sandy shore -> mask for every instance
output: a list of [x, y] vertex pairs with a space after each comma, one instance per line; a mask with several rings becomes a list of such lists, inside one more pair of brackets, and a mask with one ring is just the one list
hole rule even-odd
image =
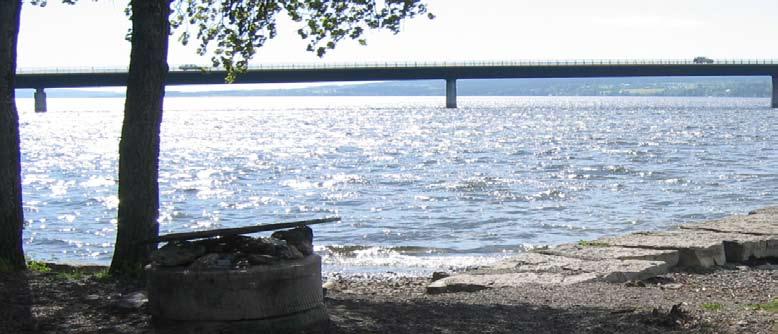
[[[778, 265], [763, 262], [745, 266], [727, 266], [696, 273], [671, 273], [644, 281], [623, 283], [588, 283], [565, 286], [532, 286], [430, 295], [425, 292], [429, 279], [394, 276], [390, 274], [374, 276], [329, 277], [325, 302], [332, 322], [331, 329], [334, 333], [513, 333], [521, 332], [542, 333], [778, 333]], [[0, 274], [0, 333], [154, 333], [144, 304], [133, 304], [131, 298], [144, 287], [136, 282], [117, 281], [100, 274], [105, 268], [84, 268], [71, 275], [75, 267], [55, 267], [49, 272], [28, 272], [20, 274]]]

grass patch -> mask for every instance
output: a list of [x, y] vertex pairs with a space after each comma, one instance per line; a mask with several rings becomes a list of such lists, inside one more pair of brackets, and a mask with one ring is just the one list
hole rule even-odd
[[67, 280], [80, 280], [88, 276], [84, 271], [75, 269], [77, 270], [59, 272], [55, 275], [58, 279]]
[[43, 262], [30, 259], [27, 262], [27, 266], [28, 270], [36, 272], [45, 273], [50, 272], [52, 269], [44, 262]]
[[93, 276], [96, 280], [101, 281], [106, 281], [110, 279], [112, 277], [111, 276], [108, 269], [103, 269], [93, 274]]
[[770, 302], [769, 302], [761, 304], [753, 304], [747, 305], [751, 308], [755, 310], [761, 310], [773, 313], [778, 313], [778, 299], [774, 299]]
[[108, 268], [96, 271], [90, 268], [84, 268], [74, 267], [76, 268], [62, 270], [57, 272], [56, 277], [62, 280], [80, 280], [87, 279], [91, 278], [96, 280], [102, 282], [108, 281], [111, 277], [107, 269]]
[[709, 311], [720, 311], [723, 307], [721, 304], [717, 303], [705, 303], [701, 305], [703, 309]]
[[601, 242], [585, 240], [580, 240], [578, 243], [579, 246], [586, 247], [606, 247], [610, 246], [609, 244], [605, 242]]

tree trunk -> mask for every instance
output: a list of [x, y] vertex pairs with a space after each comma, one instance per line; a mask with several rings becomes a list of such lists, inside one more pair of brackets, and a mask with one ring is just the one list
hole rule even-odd
[[158, 165], [163, 102], [166, 76], [168, 72], [167, 57], [169, 29], [170, 0], [131, 0], [132, 22], [131, 57], [128, 78], [124, 117], [119, 150], [119, 180], [118, 195], [119, 199], [117, 237], [110, 273], [124, 276], [138, 276], [142, 274], [143, 266], [148, 263], [150, 254], [157, 246], [152, 244], [141, 244], [140, 241], [156, 237], [158, 233], [159, 196], [158, 183]]
[[23, 216], [21, 182], [19, 119], [15, 101], [15, 77], [17, 52], [16, 51], [20, 20], [21, 0], [0, 0], [0, 268], [13, 269], [25, 269], [25, 262], [22, 243]]

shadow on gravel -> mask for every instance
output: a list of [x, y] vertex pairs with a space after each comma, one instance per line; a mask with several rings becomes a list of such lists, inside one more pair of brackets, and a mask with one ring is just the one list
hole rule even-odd
[[34, 330], [34, 322], [32, 314], [32, 294], [30, 288], [29, 280], [24, 273], [0, 273], [0, 333], [16, 333]]
[[62, 272], [72, 272], [67, 270], [58, 271], [55, 266], [51, 273], [30, 272], [6, 274], [0, 274], [0, 334], [27, 333], [148, 333], [148, 316], [143, 308], [126, 310], [116, 308], [117, 297], [130, 289], [138, 290], [138, 285], [112, 280], [99, 280], [87, 277], [70, 279], [61, 277]]
[[715, 329], [701, 324], [699, 320], [677, 306], [670, 310], [656, 310], [643, 312], [632, 309], [617, 310], [587, 307], [577, 307], [562, 309], [526, 304], [504, 305], [493, 304], [443, 303], [424, 301], [412, 301], [407, 303], [328, 299], [327, 307], [337, 333], [550, 333], [709, 333], [720, 332]]

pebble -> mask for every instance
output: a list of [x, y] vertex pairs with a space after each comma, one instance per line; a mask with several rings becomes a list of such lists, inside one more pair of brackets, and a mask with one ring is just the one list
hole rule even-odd
[[660, 288], [664, 289], [673, 290], [679, 289], [683, 287], [683, 284], [679, 283], [668, 283], [670, 284], [666, 284], [660, 285]]

